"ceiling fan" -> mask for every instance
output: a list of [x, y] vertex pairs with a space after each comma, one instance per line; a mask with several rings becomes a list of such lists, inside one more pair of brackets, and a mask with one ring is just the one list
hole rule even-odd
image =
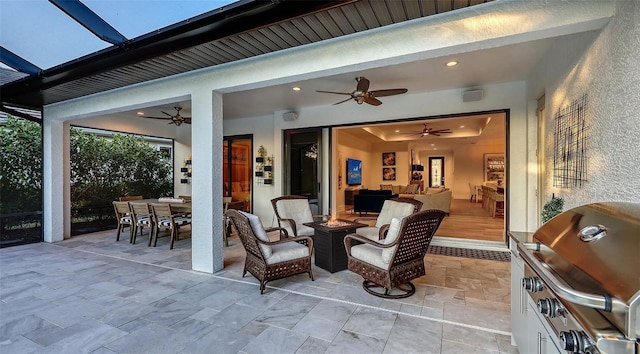
[[352, 99], [356, 101], [359, 104], [366, 103], [371, 105], [378, 106], [383, 103], [375, 97], [380, 97], [396, 95], [405, 93], [409, 90], [405, 88], [395, 89], [387, 89], [371, 91], [368, 91], [370, 83], [370, 81], [364, 77], [356, 77], [357, 85], [356, 90], [349, 93], [317, 90], [317, 92], [345, 95], [349, 95], [351, 98], [335, 103], [334, 105], [346, 102]]
[[175, 106], [174, 109], [176, 110], [176, 114], [172, 115], [164, 111], [160, 111], [168, 117], [139, 116], [144, 118], [159, 119], [166, 120], [170, 120], [172, 121], [167, 124], [174, 124], [179, 127], [182, 123], [191, 124], [191, 117], [184, 117], [179, 114], [182, 109], [183, 108], [179, 106]]
[[431, 136], [440, 136], [441, 134], [445, 134], [452, 133], [452, 132], [449, 128], [443, 129], [434, 129], [429, 127], [428, 128], [426, 123], [424, 123], [424, 128], [420, 131], [413, 131], [408, 134], [416, 134], [422, 136], [420, 137]]

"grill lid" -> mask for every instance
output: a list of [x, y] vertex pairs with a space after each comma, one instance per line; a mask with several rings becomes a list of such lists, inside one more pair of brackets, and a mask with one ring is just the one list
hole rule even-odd
[[555, 217], [542, 226], [534, 235], [534, 240], [543, 243], [566, 261], [591, 277], [610, 295], [624, 301], [628, 304], [640, 289], [640, 204], [624, 203], [597, 203], [574, 208]]
[[[536, 231], [533, 237], [534, 241], [543, 244], [535, 254], [536, 258], [564, 282], [578, 291], [594, 294], [594, 298], [604, 297], [606, 305], [601, 313], [619, 328], [627, 338], [640, 338], [640, 261], [640, 203], [599, 203], [581, 206], [564, 212], [550, 220]], [[613, 312], [608, 300], [613, 298]]]

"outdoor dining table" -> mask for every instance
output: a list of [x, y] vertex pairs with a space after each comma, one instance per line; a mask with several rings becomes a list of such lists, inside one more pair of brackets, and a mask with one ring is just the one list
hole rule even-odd
[[141, 204], [170, 204], [172, 211], [177, 212], [192, 213], [192, 202], [178, 202], [166, 201], [158, 199], [143, 199], [139, 200], [128, 201], [130, 203]]

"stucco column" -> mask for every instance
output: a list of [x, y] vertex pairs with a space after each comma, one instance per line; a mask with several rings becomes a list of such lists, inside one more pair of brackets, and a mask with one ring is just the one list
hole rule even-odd
[[69, 202], [69, 136], [68, 127], [64, 122], [46, 119], [46, 112], [43, 121], [43, 178], [42, 182], [43, 194], [43, 233], [45, 242], [56, 242], [70, 237]]
[[222, 95], [206, 89], [201, 89], [192, 94], [192, 204], [193, 208], [192, 217], [192, 270], [211, 273], [221, 270], [223, 266], [223, 189], [222, 185], [223, 173], [222, 153], [223, 149], [223, 124]]

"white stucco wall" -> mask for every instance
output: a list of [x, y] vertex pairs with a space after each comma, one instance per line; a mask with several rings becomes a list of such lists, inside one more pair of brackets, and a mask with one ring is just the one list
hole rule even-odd
[[[587, 183], [581, 188], [577, 187], [566, 189], [553, 188], [553, 173], [547, 173], [546, 178], [549, 187], [546, 193], [546, 199], [550, 198], [552, 193], [565, 198], [565, 209], [589, 203], [604, 201], [617, 201], [640, 202], [640, 166], [638, 154], [640, 147], [640, 114], [638, 110], [640, 99], [640, 68], [638, 64], [640, 51], [640, 1], [617, 1], [617, 14], [607, 26], [591, 41], [582, 40], [575, 43], [558, 43], [546, 57], [538, 71], [532, 75], [533, 86], [537, 77], [551, 77], [548, 72], [555, 72], [553, 76], [545, 85], [546, 99], [547, 143], [545, 147], [547, 158], [546, 171], [553, 171], [553, 125], [555, 113], [586, 93], [588, 101], [588, 111], [586, 115], [588, 129], [588, 146]], [[557, 58], [570, 58], [569, 62], [564, 61]]]

